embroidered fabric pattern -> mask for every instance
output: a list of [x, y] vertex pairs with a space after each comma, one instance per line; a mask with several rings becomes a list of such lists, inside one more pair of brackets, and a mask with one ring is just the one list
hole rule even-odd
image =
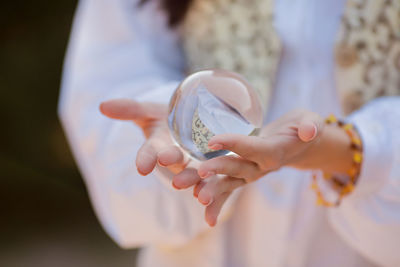
[[380, 96], [400, 95], [400, 0], [349, 0], [345, 12], [343, 16], [341, 28], [339, 32], [339, 43], [336, 50], [337, 72], [337, 83], [340, 93], [344, 110], [347, 114], [359, 108], [364, 104], [369, 101]]
[[245, 77], [259, 93], [263, 103], [268, 103], [276, 70], [281, 52], [281, 45], [272, 23], [272, 0], [198, 0], [193, 2], [186, 16], [183, 27], [183, 43], [187, 64], [187, 72], [192, 73], [200, 70], [212, 68], [229, 70], [239, 73]]

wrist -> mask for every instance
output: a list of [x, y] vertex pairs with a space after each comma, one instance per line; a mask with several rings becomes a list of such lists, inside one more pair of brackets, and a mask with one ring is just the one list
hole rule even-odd
[[343, 129], [334, 125], [326, 125], [321, 132], [318, 137], [302, 155], [298, 159], [292, 166], [301, 169], [318, 169], [328, 173], [346, 173], [351, 168], [353, 153], [350, 148], [351, 140]]
[[318, 150], [315, 155], [318, 164], [315, 169], [320, 169], [326, 173], [340, 173], [344, 174], [348, 172], [349, 169], [351, 169], [353, 162], [353, 155], [354, 153], [351, 149], [351, 140], [344, 130], [342, 128], [335, 125], [326, 125], [326, 126], [321, 137], [320, 144], [318, 147]]
[[[334, 159], [331, 161], [327, 161], [325, 156], [325, 166], [323, 163], [320, 169], [324, 172], [323, 177], [337, 194], [337, 200], [332, 201], [325, 198], [318, 184], [318, 175], [314, 172], [313, 177], [312, 188], [315, 192], [317, 196], [317, 204], [330, 207], [339, 205], [343, 197], [353, 192], [360, 170], [362, 162], [362, 143], [358, 133], [352, 124], [347, 124], [336, 119], [335, 115], [332, 115], [326, 119], [326, 124], [330, 126], [331, 131], [327, 132], [332, 134], [324, 140], [328, 140], [327, 144], [334, 144], [326, 155], [330, 156]], [[336, 128], [331, 128], [333, 124]], [[351, 160], [348, 158], [351, 154]], [[350, 155], [347, 151], [351, 151]], [[343, 131], [336, 131], [339, 129]]]

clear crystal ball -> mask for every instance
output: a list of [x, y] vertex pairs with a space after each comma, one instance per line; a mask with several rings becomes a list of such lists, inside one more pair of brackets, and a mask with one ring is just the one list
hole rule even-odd
[[225, 150], [213, 150], [208, 147], [208, 142], [213, 136], [221, 134], [230, 133], [249, 135], [257, 135], [263, 123], [263, 108], [259, 97], [257, 93], [253, 88], [243, 77], [236, 73], [222, 70], [204, 70], [193, 74], [187, 77], [177, 88], [170, 101], [169, 108], [168, 123], [171, 135], [180, 148], [194, 158], [200, 160], [204, 160], [231, 153]]

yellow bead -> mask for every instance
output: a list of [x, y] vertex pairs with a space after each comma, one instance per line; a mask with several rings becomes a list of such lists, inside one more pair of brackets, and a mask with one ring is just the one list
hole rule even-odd
[[337, 122], [337, 118], [332, 114], [328, 116], [326, 120], [326, 123], [330, 124], [331, 123], [336, 123]]
[[316, 183], [312, 183], [311, 186], [312, 191], [313, 190], [317, 190], [318, 189], [318, 185]]
[[361, 140], [359, 138], [353, 137], [351, 140], [352, 143], [359, 146], [361, 145]]
[[354, 162], [359, 163], [363, 162], [362, 161], [362, 154], [358, 152], [355, 152], [353, 156], [353, 158]]
[[353, 129], [353, 125], [351, 124], [345, 124], [343, 127], [344, 130], [352, 130]]

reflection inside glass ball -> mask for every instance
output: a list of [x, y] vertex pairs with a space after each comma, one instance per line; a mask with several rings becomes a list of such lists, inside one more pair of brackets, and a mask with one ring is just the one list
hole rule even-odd
[[204, 160], [231, 153], [230, 151], [222, 150], [213, 150], [208, 147], [208, 143], [211, 138], [216, 135], [230, 133], [248, 135], [257, 135], [263, 123], [263, 111], [260, 99], [256, 92], [244, 78], [235, 73], [222, 70], [204, 70], [193, 74], [189, 76], [179, 85], [171, 99], [169, 107], [168, 123], [172, 137], [181, 149], [190, 155], [190, 156], [199, 160]]

